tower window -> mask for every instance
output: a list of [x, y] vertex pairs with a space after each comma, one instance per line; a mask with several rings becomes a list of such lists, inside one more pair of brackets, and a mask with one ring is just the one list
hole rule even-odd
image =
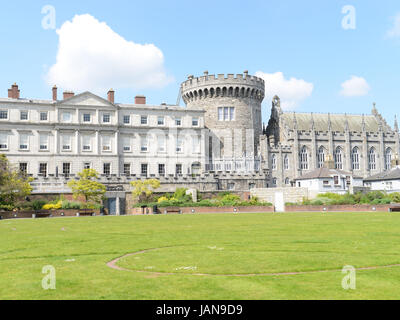
[[234, 121], [235, 119], [235, 108], [233, 107], [219, 107], [218, 110], [218, 120], [221, 121]]

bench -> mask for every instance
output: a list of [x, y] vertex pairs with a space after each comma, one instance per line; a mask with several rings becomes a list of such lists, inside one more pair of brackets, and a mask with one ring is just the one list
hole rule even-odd
[[47, 211], [48, 212], [42, 212], [39, 211], [35, 212], [33, 216], [36, 218], [47, 218], [52, 216], [52, 213]]
[[164, 209], [164, 213], [166, 214], [171, 213], [179, 213], [179, 214], [181, 213], [181, 209], [178, 207], [168, 207]]
[[389, 212], [400, 212], [400, 206], [398, 205], [393, 205], [389, 207]]

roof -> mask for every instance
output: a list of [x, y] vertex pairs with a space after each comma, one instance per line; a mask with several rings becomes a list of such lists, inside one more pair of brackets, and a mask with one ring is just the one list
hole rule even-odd
[[[363, 120], [365, 124], [365, 130], [368, 132], [379, 132], [380, 118], [374, 115], [336, 114], [308, 113], [283, 112], [280, 117], [282, 118], [283, 122], [289, 129], [294, 130], [295, 119], [297, 123], [297, 129], [307, 131], [312, 129], [312, 124], [314, 121], [314, 127], [316, 131], [327, 131], [329, 126], [329, 120], [331, 124], [331, 130], [342, 132], [346, 130], [346, 120], [348, 125], [349, 131], [362, 132], [363, 130]], [[384, 131], [393, 131], [382, 118], [382, 127]]]
[[385, 171], [367, 178], [365, 179], [363, 180], [367, 182], [368, 182], [384, 180], [395, 180], [399, 179], [400, 181], [400, 167], [397, 167], [389, 171]]
[[353, 176], [353, 178], [357, 179], [361, 179], [361, 177], [354, 176], [353, 173], [341, 170], [335, 169], [331, 169], [324, 167], [322, 167], [309, 172], [295, 179], [296, 180], [304, 180], [315, 179], [326, 178], [330, 178], [333, 176]]

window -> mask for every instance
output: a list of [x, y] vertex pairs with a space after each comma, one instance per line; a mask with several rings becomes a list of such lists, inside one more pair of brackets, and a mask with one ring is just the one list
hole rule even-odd
[[369, 152], [368, 158], [369, 162], [369, 169], [372, 170], [376, 170], [376, 155], [375, 148], [372, 147]]
[[182, 121], [181, 118], [175, 118], [175, 125], [177, 126], [181, 126], [182, 125]]
[[231, 182], [230, 181], [227, 185], [227, 189], [230, 190], [234, 190], [235, 188], [235, 183]]
[[123, 123], [126, 124], [130, 124], [130, 115], [124, 115], [123, 118]]
[[69, 163], [63, 163], [63, 175], [65, 176], [69, 176], [71, 173], [71, 164]]
[[197, 118], [192, 118], [192, 126], [196, 126], [195, 127], [199, 126], [199, 119]]
[[341, 147], [337, 147], [335, 151], [335, 168], [341, 170], [343, 169], [343, 158], [342, 149]]
[[318, 168], [322, 168], [324, 167], [325, 159], [325, 151], [324, 147], [321, 146], [318, 150], [317, 158], [318, 162]]
[[148, 121], [148, 117], [147, 116], [143, 116], [142, 114], [141, 119], [141, 124], [143, 125], [147, 125]]
[[102, 150], [105, 151], [111, 151], [111, 137], [109, 136], [103, 136], [102, 141], [103, 139]]
[[83, 122], [88, 123], [92, 122], [91, 121], [91, 114], [86, 113], [84, 114], [83, 115]]
[[39, 166], [39, 175], [46, 177], [47, 175], [47, 163], [40, 163]]
[[182, 174], [182, 164], [176, 164], [176, 173], [177, 175]]
[[91, 169], [91, 163], [90, 162], [86, 162], [85, 164], [84, 162], [83, 168], [86, 169]]
[[351, 160], [352, 158], [352, 169], [354, 170], [358, 170], [360, 169], [359, 156], [359, 149], [356, 147], [354, 147], [352, 151]]
[[284, 170], [289, 170], [289, 156], [286, 154], [285, 153], [284, 160]]
[[20, 134], [20, 142], [19, 149], [22, 150], [28, 150], [29, 148], [29, 138], [27, 134]]
[[7, 120], [8, 118], [8, 111], [6, 110], [0, 110], [0, 120]]
[[48, 112], [40, 112], [40, 121], [48, 121]]
[[103, 123], [110, 123], [111, 119], [111, 115], [109, 113], [105, 113], [104, 115], [103, 113]]
[[20, 120], [25, 121], [23, 120], [28, 120], [28, 112], [26, 111], [21, 111], [20, 114]]
[[111, 164], [109, 163], [104, 163], [103, 166], [103, 174], [106, 175], [110, 175], [111, 173]]
[[148, 141], [147, 137], [141, 137], [141, 152], [147, 152], [148, 150]]
[[130, 175], [131, 173], [131, 164], [129, 163], [124, 163], [124, 174], [126, 175]]
[[48, 137], [49, 139], [48, 135], [40, 135], [39, 143], [40, 147], [39, 145], [40, 150], [48, 150]]
[[6, 134], [0, 133], [0, 150], [4, 150], [8, 149], [8, 135]]
[[200, 141], [199, 137], [197, 135], [192, 137], [192, 149], [193, 153], [199, 153], [201, 152], [201, 148]]
[[158, 151], [159, 152], [166, 152], [166, 140], [164, 135], [160, 135], [157, 137]]
[[64, 135], [66, 136], [62, 136], [62, 150], [65, 151], [70, 151], [72, 149], [71, 146], [71, 136]]
[[329, 180], [324, 180], [323, 182], [323, 186], [326, 187], [330, 186], [330, 184]]
[[124, 137], [123, 140], [123, 151], [126, 152], [131, 152], [131, 141], [130, 137]]
[[233, 107], [219, 107], [218, 110], [218, 120], [221, 121], [234, 121], [235, 119], [235, 108]]
[[339, 177], [337, 176], [332, 177], [334, 178], [334, 185], [339, 185]]
[[272, 154], [271, 159], [271, 168], [272, 170], [276, 170], [277, 169], [276, 160], [276, 155], [274, 154]]
[[89, 136], [82, 136], [82, 150], [85, 151], [91, 151], [92, 147], [91, 149], [91, 137]]
[[304, 146], [301, 148], [300, 155], [300, 169], [304, 170], [308, 170], [308, 152], [306, 146]]
[[290, 185], [290, 179], [289, 178], [285, 178], [285, 185]]
[[183, 140], [180, 138], [178, 138], [176, 144], [176, 152], [179, 153], [183, 152]]
[[391, 148], [387, 148], [385, 152], [385, 170], [390, 170], [391, 168], [392, 152]]
[[148, 175], [148, 164], [142, 163], [141, 166], [141, 175], [146, 176]]
[[157, 124], [160, 125], [164, 125], [164, 118], [165, 117], [159, 116], [157, 120]]
[[62, 121], [65, 122], [71, 122], [72, 116], [70, 112], [63, 112], [62, 117]]
[[[249, 183], [249, 190], [254, 189], [256, 187], [255, 183]], [[276, 178], [274, 178], [273, 181], [274, 184], [276, 184]]]
[[19, 165], [19, 169], [20, 173], [24, 174], [28, 174], [27, 173], [28, 164], [26, 163], [20, 163]]
[[165, 164], [159, 164], [158, 167], [158, 172], [160, 176], [165, 176]]

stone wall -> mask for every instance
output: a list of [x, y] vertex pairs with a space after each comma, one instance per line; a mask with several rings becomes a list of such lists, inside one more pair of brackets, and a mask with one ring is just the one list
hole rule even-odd
[[257, 197], [260, 201], [269, 202], [275, 204], [275, 194], [282, 192], [284, 197], [284, 202], [287, 203], [289, 202], [292, 203], [302, 202], [303, 198], [307, 198], [312, 199], [317, 195], [315, 193], [311, 192], [306, 188], [288, 187], [286, 188], [257, 188], [250, 190], [251, 196]]

